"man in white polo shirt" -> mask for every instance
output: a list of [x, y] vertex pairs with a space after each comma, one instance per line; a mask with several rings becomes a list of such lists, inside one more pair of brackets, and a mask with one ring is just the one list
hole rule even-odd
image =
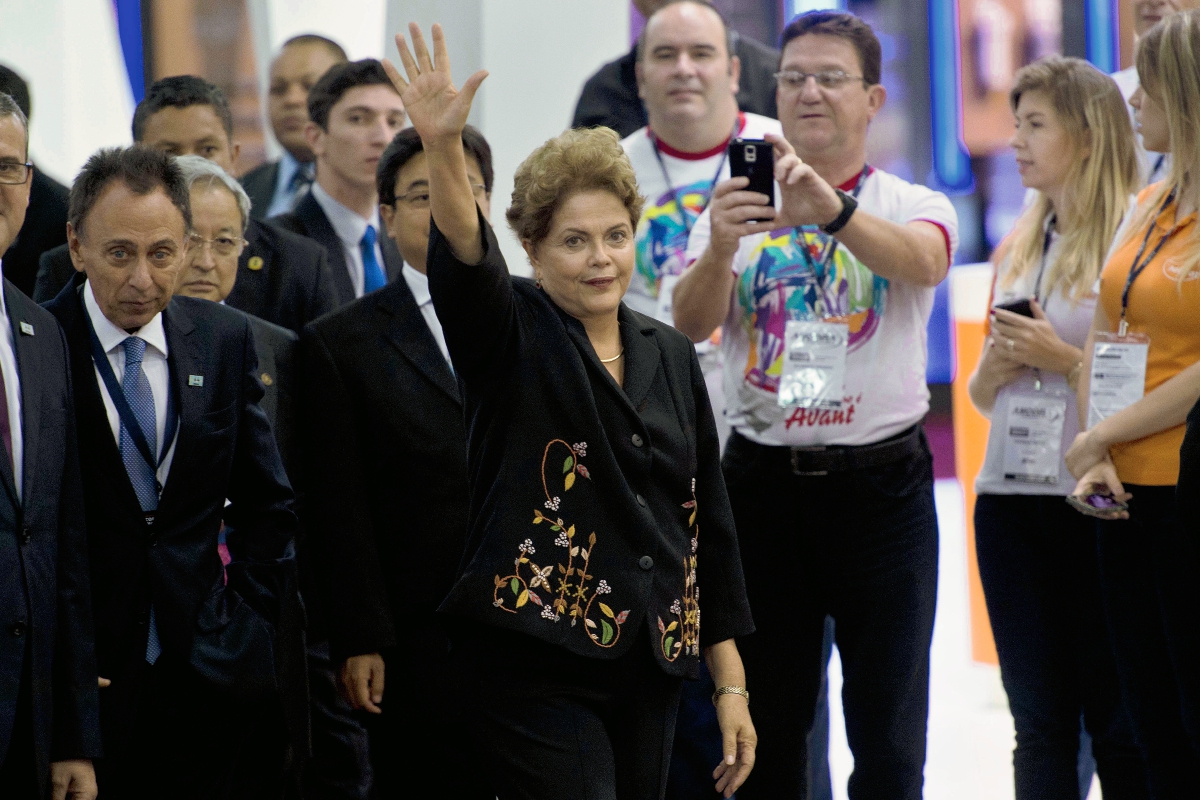
[[820, 681], [823, 621], [832, 615], [845, 678], [843, 696], [848, 740], [855, 759], [849, 797], [921, 798], [925, 752], [929, 659], [936, 593], [938, 547], [931, 458], [920, 424], [928, 409], [925, 332], [936, 286], [945, 276], [957, 238], [957, 217], [945, 196], [867, 166], [864, 146], [869, 122], [884, 104], [880, 44], [868, 25], [848, 13], [821, 11], [800, 15], [785, 28], [777, 98], [785, 139], [775, 138], [777, 209], [739, 178], [717, 184], [708, 211], [696, 222], [687, 251], [693, 263], [675, 288], [675, 325], [697, 342], [723, 324], [724, 383], [732, 434], [724, 455], [724, 472], [736, 521], [757, 632], [739, 643], [755, 693], [760, 743], [755, 772], [739, 793], [741, 797], [803, 798], [805, 742]]

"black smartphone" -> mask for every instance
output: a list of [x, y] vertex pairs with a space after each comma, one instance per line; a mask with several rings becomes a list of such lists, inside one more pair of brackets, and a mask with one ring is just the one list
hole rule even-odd
[[1030, 318], [1034, 318], [1029, 297], [1017, 300], [1006, 303], [998, 304], [994, 308], [1018, 314]]
[[[775, 203], [773, 167], [773, 146], [769, 142], [759, 139], [735, 139], [729, 144], [729, 160], [731, 177], [748, 177], [749, 183], [745, 190], [762, 193], [770, 198], [769, 205], [773, 208]], [[750, 220], [756, 222], [765, 220]]]

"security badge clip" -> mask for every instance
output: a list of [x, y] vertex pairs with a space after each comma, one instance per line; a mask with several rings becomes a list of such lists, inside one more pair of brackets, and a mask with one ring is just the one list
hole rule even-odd
[[782, 407], [836, 409], [841, 407], [843, 399], [850, 326], [842, 323], [790, 320], [786, 323], [783, 359], [777, 403]]
[[201, 375], [188, 375], [188, 386], [193, 387], [202, 387], [204, 383], [204, 377]]
[[1101, 421], [1138, 401], [1144, 396], [1148, 351], [1150, 340], [1145, 334], [1129, 332], [1127, 325], [1123, 319], [1117, 332], [1096, 332], [1091, 364], [1088, 401], [1088, 428], [1092, 427]]

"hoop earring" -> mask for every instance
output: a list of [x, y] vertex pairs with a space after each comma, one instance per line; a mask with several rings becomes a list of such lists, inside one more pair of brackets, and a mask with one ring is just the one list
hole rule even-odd
[[539, 290], [543, 288], [540, 279], [535, 279], [535, 285]]

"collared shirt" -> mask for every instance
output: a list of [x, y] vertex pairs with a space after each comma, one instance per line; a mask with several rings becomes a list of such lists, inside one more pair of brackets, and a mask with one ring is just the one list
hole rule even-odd
[[447, 362], [452, 365], [441, 324], [435, 311], [429, 289], [428, 277], [407, 263], [402, 267], [402, 274], [412, 293], [426, 323]]
[[296, 189], [292, 185], [293, 178], [302, 167], [312, 170], [314, 165], [303, 165], [285, 149], [278, 163], [277, 178], [271, 201], [266, 213], [268, 218], [289, 212], [293, 209], [298, 198]]
[[[136, 335], [147, 343], [142, 366], [148, 380], [154, 400], [157, 448], [161, 452], [162, 441], [165, 434], [169, 377], [167, 342], [161, 312], [134, 334], [128, 333], [114, 325], [100, 310], [89, 281], [84, 283], [84, 304], [97, 336], [119, 383], [124, 382], [125, 352], [123, 342], [132, 335]], [[115, 442], [119, 443], [120, 416], [97, 368], [95, 374]], [[161, 485], [165, 485], [173, 457], [178, 433], [158, 468], [156, 477]]]
[[384, 263], [379, 241], [386, 233], [382, 231], [377, 206], [373, 208], [371, 219], [364, 218], [335, 199], [318, 183], [314, 182], [311, 189], [311, 193], [322, 209], [342, 244], [349, 275], [357, 298], [364, 295], [364, 271], [360, 243], [369, 224], [374, 226], [376, 233], [375, 256], [380, 269], [384, 269]]
[[3, 267], [0, 261], [0, 327], [2, 331], [0, 338], [0, 367], [3, 371], [6, 398], [11, 436], [14, 482], [18, 500], [21, 500], [23, 469], [23, 447], [20, 378], [15, 353], [15, 344], [5, 301], [3, 295]]

